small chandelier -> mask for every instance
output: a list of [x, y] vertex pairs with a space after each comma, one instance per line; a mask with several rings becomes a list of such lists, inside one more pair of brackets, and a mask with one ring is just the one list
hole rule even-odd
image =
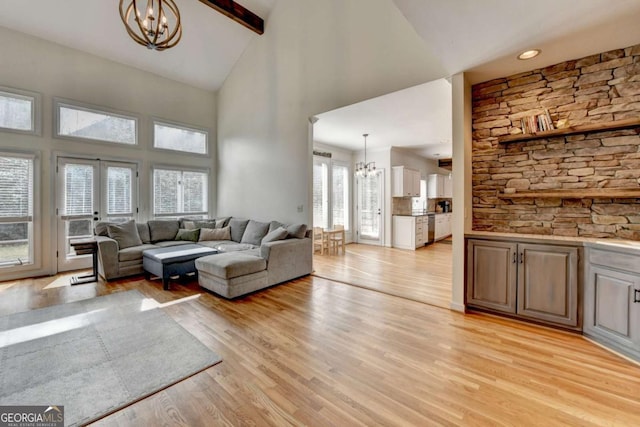
[[367, 138], [370, 134], [363, 134], [364, 140], [364, 162], [360, 162], [356, 163], [355, 168], [355, 175], [359, 177], [366, 177], [370, 174], [375, 172], [376, 169], [375, 162], [367, 162], [366, 154]]
[[[145, 46], [149, 49], [161, 51], [173, 47], [180, 41], [182, 34], [181, 20], [179, 11], [173, 0], [146, 0], [146, 7], [142, 10], [139, 6], [140, 3], [144, 4], [145, 0], [127, 0], [128, 5], [125, 5], [125, 0], [120, 0], [120, 16], [130, 37], [139, 44]], [[143, 11], [144, 17], [141, 12]]]

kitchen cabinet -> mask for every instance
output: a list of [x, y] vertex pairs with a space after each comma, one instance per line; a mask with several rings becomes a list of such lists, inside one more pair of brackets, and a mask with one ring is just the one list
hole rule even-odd
[[470, 239], [467, 243], [467, 304], [528, 319], [579, 329], [578, 302], [579, 270], [578, 271], [579, 248], [561, 245]]
[[452, 218], [452, 213], [444, 213], [442, 214], [435, 214], [435, 223], [434, 240], [441, 240], [451, 235], [452, 233], [452, 224], [451, 226]]
[[392, 197], [420, 197], [420, 181], [421, 175], [419, 171], [407, 168], [404, 166], [394, 166], [392, 169]]
[[428, 176], [428, 180], [427, 197], [432, 199], [433, 198], [452, 198], [453, 189], [452, 184], [452, 179], [450, 175], [430, 174]]
[[587, 248], [586, 254], [587, 264], [584, 303], [584, 334], [607, 346], [636, 359], [640, 359], [640, 255], [591, 248]]
[[453, 184], [451, 175], [445, 175], [443, 179], [443, 190], [444, 198], [452, 198], [453, 196]]
[[392, 246], [396, 248], [415, 250], [415, 249], [425, 245], [428, 234], [428, 216], [399, 216], [393, 216], [392, 241]]

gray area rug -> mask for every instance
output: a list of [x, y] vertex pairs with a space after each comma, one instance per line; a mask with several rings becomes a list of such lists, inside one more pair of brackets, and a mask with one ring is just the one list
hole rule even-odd
[[146, 309], [143, 296], [138, 291], [128, 291], [76, 302], [0, 317], [0, 405], [64, 405], [65, 425], [79, 425], [93, 421], [178, 382], [221, 361], [220, 357], [209, 349], [159, 308]]

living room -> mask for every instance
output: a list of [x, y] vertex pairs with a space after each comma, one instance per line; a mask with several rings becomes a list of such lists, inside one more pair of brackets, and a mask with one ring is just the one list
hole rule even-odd
[[[208, 89], [96, 56], [70, 41], [46, 41], [47, 35], [27, 35], [1, 20], [0, 85], [40, 96], [41, 134], [2, 133], [1, 151], [34, 155], [33, 264], [3, 268], [0, 288], [2, 315], [134, 289], [163, 304], [185, 297], [193, 299], [164, 308], [168, 313], [222, 358], [223, 362], [104, 419], [103, 424], [157, 424], [162, 422], [203, 425], [215, 418], [219, 423], [296, 424], [517, 424], [521, 423], [619, 425], [637, 425], [637, 365], [599, 347], [576, 334], [484, 314], [454, 312], [465, 310], [465, 231], [471, 231], [472, 208], [471, 169], [472, 140], [470, 70], [479, 67], [474, 84], [638, 44], [638, 2], [622, 1], [613, 5], [603, 1], [541, 3], [540, 10], [558, 13], [547, 21], [525, 2], [486, 11], [469, 0], [462, 11], [434, 2], [348, 0], [323, 2], [280, 0], [267, 7], [265, 35], [252, 38], [222, 81]], [[205, 217], [229, 216], [311, 224], [311, 145], [308, 119], [315, 114], [453, 74], [454, 201], [459, 208], [454, 213], [452, 311], [433, 308], [310, 276], [236, 301], [224, 300], [190, 282], [166, 293], [158, 283], [139, 276], [107, 283], [43, 290], [50, 274], [58, 273], [55, 168], [59, 158], [88, 158], [135, 163], [139, 177], [139, 221], [152, 219], [152, 170], [167, 167], [208, 172]], [[55, 138], [54, 98], [75, 106], [131, 116], [140, 120], [137, 148]], [[153, 148], [152, 120], [208, 132], [207, 155], [170, 154]], [[143, 53], [163, 55], [157, 61], [171, 63], [170, 69], [190, 68], [172, 60], [171, 52], [151, 52], [129, 40], [116, 14], [109, 36], [121, 38]], [[511, 64], [521, 47], [540, 47], [544, 53], [531, 63]], [[456, 21], [454, 33], [473, 28], [478, 32], [442, 41], [428, 27], [444, 31]], [[214, 12], [197, 2], [184, 2], [184, 10], [200, 10], [209, 20]], [[465, 44], [476, 37], [479, 44], [483, 34], [489, 39], [485, 47]], [[451, 53], [462, 52], [469, 62], [451, 62]], [[479, 66], [509, 57], [509, 65]], [[534, 27], [525, 32], [517, 23], [525, 19]], [[23, 2], [9, 1], [3, 3], [4, 12]], [[568, 34], [552, 33], [552, 29], [570, 27]], [[79, 0], [70, 9], [85, 10]], [[495, 19], [511, 23], [499, 29]], [[505, 39], [519, 41], [506, 47]]]

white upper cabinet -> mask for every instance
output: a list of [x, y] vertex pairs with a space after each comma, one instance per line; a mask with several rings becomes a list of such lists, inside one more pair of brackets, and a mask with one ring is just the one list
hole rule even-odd
[[420, 197], [420, 178], [421, 176], [419, 171], [407, 168], [403, 166], [394, 166], [392, 169], [392, 197]]

